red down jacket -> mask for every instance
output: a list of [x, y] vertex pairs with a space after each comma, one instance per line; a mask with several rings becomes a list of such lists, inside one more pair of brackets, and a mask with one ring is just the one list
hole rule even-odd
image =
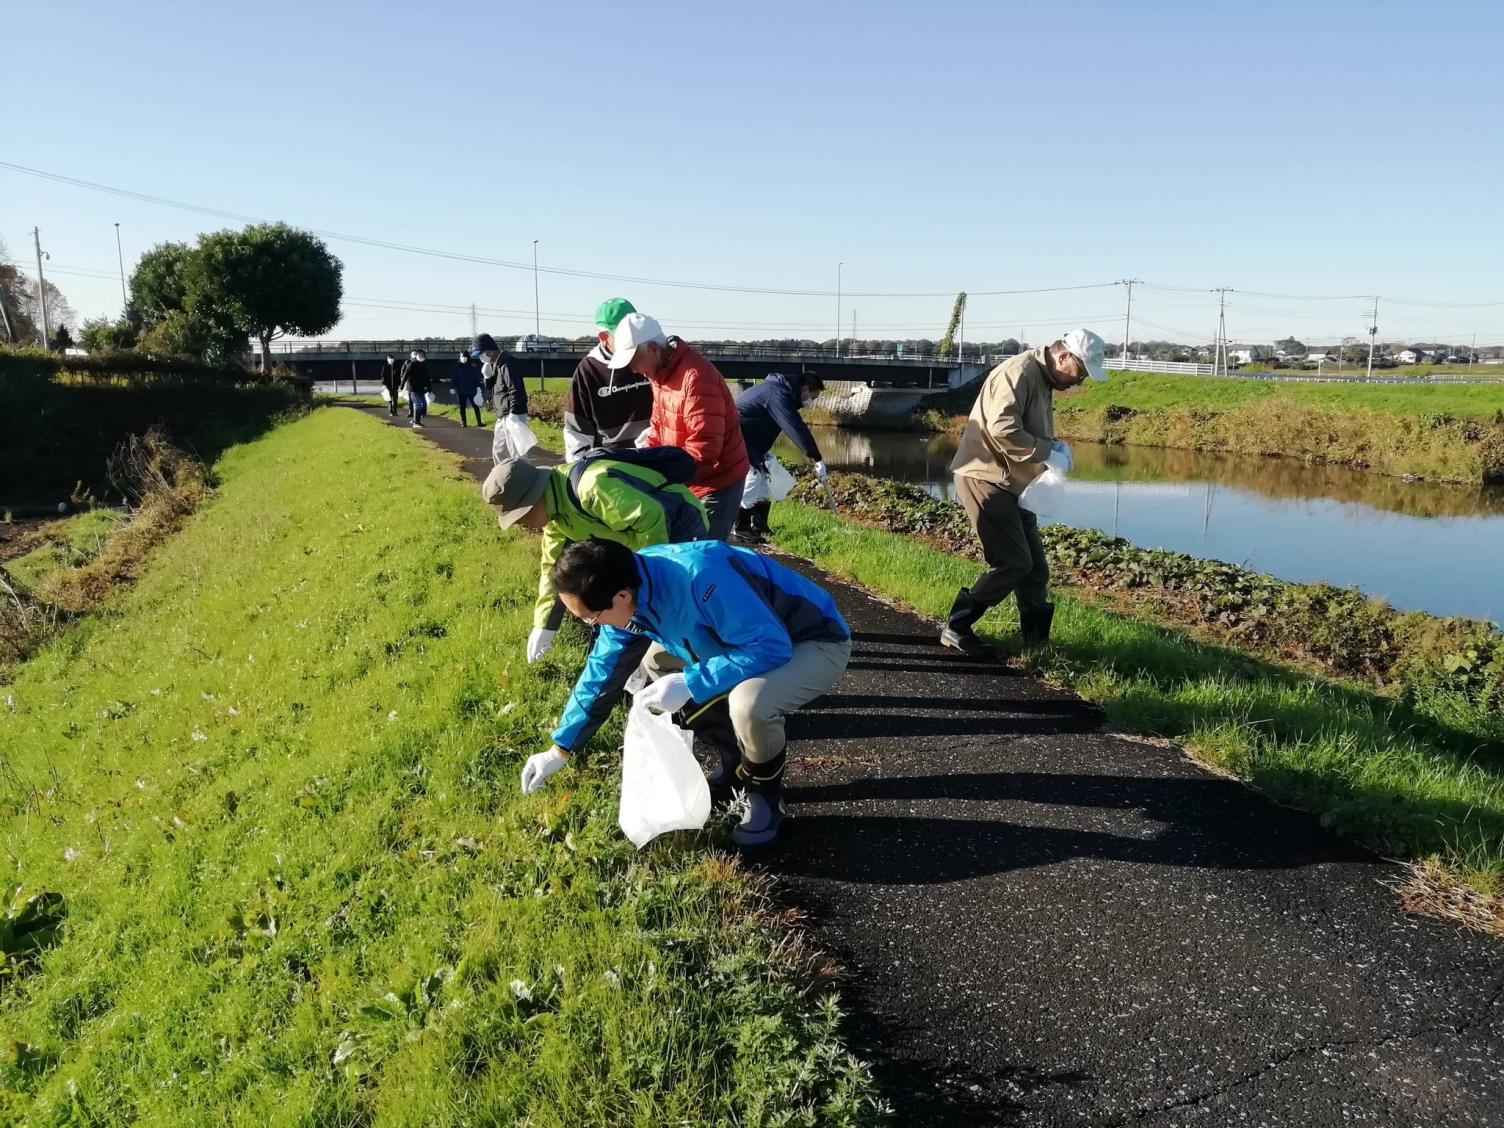
[[745, 478], [750, 465], [734, 400], [725, 379], [715, 366], [681, 339], [671, 336], [669, 362], [665, 368], [648, 376], [654, 386], [650, 445], [679, 446], [694, 458], [698, 470], [687, 485], [700, 498]]

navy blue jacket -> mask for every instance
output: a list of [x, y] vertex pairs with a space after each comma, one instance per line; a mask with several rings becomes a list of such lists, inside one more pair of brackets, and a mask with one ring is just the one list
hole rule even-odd
[[480, 364], [472, 362], [465, 362], [454, 365], [449, 380], [451, 390], [458, 402], [467, 403], [472, 402], [475, 392], [481, 387], [482, 377]]
[[828, 591], [765, 556], [716, 540], [650, 546], [636, 553], [642, 583], [637, 592], [637, 611], [628, 629], [602, 626], [552, 741], [570, 753], [581, 749], [604, 721], [652, 640], [685, 662], [685, 682], [695, 702], [709, 703], [745, 681], [787, 664], [797, 643], [812, 641], [842, 642], [852, 635]]
[[787, 433], [796, 446], [812, 461], [823, 461], [818, 445], [799, 413], [802, 406], [802, 387], [798, 377], [775, 372], [770, 374], [762, 383], [736, 397], [736, 404], [750, 463], [759, 467], [781, 432]]

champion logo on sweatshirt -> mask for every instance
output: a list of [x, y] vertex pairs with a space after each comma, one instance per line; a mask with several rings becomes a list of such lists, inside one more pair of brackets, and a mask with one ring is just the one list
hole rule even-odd
[[645, 378], [637, 382], [620, 385], [609, 384], [598, 387], [595, 393], [600, 397], [605, 398], [617, 393], [635, 390], [641, 388], [650, 386], [649, 381]]

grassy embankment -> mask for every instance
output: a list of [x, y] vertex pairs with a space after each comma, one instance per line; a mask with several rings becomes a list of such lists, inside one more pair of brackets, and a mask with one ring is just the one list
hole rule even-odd
[[0, 697], [0, 816], [19, 901], [44, 889], [62, 898], [33, 903], [40, 953], [21, 954], [0, 980], [0, 1022], [11, 1050], [0, 1063], [0, 1120], [9, 1123], [460, 1124], [858, 1123], [874, 1119], [870, 1080], [841, 1047], [824, 965], [790, 933], [753, 878], [707, 848], [713, 835], [680, 836], [636, 853], [615, 828], [615, 756], [567, 772], [543, 795], [520, 797], [516, 778], [525, 755], [542, 747], [580, 656], [577, 643], [531, 668], [520, 658], [537, 567], [534, 543], [502, 532], [448, 458], [367, 417], [328, 409], [228, 452], [215, 467], [220, 486], [179, 534], [155, 550], [141, 580], [23, 663]]
[[[1147, 553], [1094, 533], [1058, 528], [1046, 531], [1058, 579], [1079, 581], [1059, 591], [1054, 646], [1026, 656], [1027, 664], [1103, 705], [1114, 727], [1178, 739], [1199, 758], [1251, 781], [1275, 798], [1313, 810], [1332, 828], [1391, 855], [1439, 864], [1448, 882], [1416, 886], [1416, 896], [1448, 897], [1452, 913], [1504, 934], [1504, 641], [1483, 625], [1395, 615], [1355, 594], [1320, 585], [1292, 585], [1170, 553]], [[843, 518], [796, 500], [780, 504], [773, 520], [779, 545], [938, 619], [947, 612], [955, 592], [978, 575], [970, 531], [959, 507], [929, 498], [916, 488], [849, 475], [834, 475]], [[982, 624], [982, 634], [1012, 640], [1017, 620], [1011, 602]]]
[[[1504, 384], [1448, 386], [1304, 383], [1175, 376], [1146, 373], [1113, 373], [1111, 379], [1056, 398], [1056, 429], [1066, 438], [1147, 446], [1209, 450], [1337, 463], [1388, 474], [1471, 483], [1504, 481]], [[960, 432], [977, 390], [975, 386], [929, 400], [914, 421], [919, 429]]]

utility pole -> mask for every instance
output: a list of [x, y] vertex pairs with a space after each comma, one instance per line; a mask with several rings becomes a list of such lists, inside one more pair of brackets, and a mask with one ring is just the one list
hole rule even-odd
[[964, 366], [964, 328], [966, 307], [964, 301], [961, 306], [958, 330], [957, 351], [958, 367], [956, 376], [959, 381], [962, 377], [962, 366]]
[[538, 239], [534, 239], [533, 244], [533, 264], [535, 299], [535, 323], [534, 348], [539, 351], [539, 391], [545, 390], [544, 361], [541, 352], [541, 320], [539, 310], [539, 300], [537, 254]]
[[1227, 346], [1225, 327], [1225, 293], [1232, 291], [1230, 287], [1213, 288], [1213, 292], [1219, 293], [1219, 321], [1216, 341], [1214, 349], [1213, 376], [1218, 375], [1218, 366], [1219, 360], [1221, 365], [1221, 375], [1227, 376]]
[[841, 295], [843, 262], [838, 262], [836, 297], [835, 346], [835, 357], [839, 360], [840, 354], [841, 308]]
[[1376, 295], [1374, 299], [1372, 316], [1373, 320], [1369, 329], [1370, 343], [1368, 354], [1366, 380], [1372, 380], [1373, 361], [1378, 329], [1377, 321], [1379, 300]]
[[1476, 352], [1476, 339], [1477, 333], [1472, 333], [1472, 342], [1470, 348], [1468, 363], [1468, 373], [1470, 376], [1473, 367], [1474, 359]]
[[44, 277], [42, 265], [44, 254], [40, 246], [39, 229], [34, 227], [34, 241], [36, 252], [36, 256], [38, 280], [38, 293], [42, 324], [41, 328], [42, 338], [41, 344], [44, 351], [49, 349], [51, 336]]
[[470, 309], [470, 323], [472, 340], [478, 336], [477, 308], [476, 304], [472, 302]]
[[[119, 264], [123, 307], [128, 305], [129, 301], [127, 294], [125, 275], [123, 264], [123, 252], [121, 246], [120, 223], [115, 221], [114, 225], [117, 241], [117, 257]], [[124, 316], [124, 307], [121, 315]]]
[[1129, 352], [1131, 317], [1132, 289], [1135, 284], [1139, 284], [1142, 280], [1134, 278], [1121, 279], [1118, 283], [1126, 286], [1127, 300], [1125, 315], [1125, 325], [1122, 350], [1119, 359], [1124, 362], [1124, 369], [1129, 358]]
[[858, 310], [852, 309], [851, 321], [852, 327], [851, 334], [853, 342], [853, 354], [855, 353], [857, 336], [857, 330]]

